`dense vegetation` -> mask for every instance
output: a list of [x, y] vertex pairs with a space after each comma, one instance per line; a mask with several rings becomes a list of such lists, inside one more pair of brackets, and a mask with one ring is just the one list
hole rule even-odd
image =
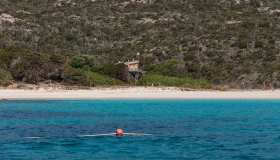
[[139, 85], [150, 86], [169, 86], [182, 87], [198, 89], [201, 88], [209, 88], [211, 87], [208, 82], [204, 80], [194, 79], [186, 77], [176, 77], [166, 76], [154, 74], [145, 74], [142, 79], [139, 81], [138, 82]]
[[36, 83], [51, 80], [67, 84], [78, 84], [90, 86], [103, 85], [118, 85], [126, 83], [118, 80], [118, 70], [112, 65], [117, 62], [135, 58], [136, 53], [140, 53], [141, 64], [147, 73], [137, 84], [146, 85], [163, 85], [180, 86], [200, 88], [207, 88], [211, 85], [227, 85], [231, 87], [246, 88], [261, 88], [269, 86], [280, 87], [280, 1], [276, 0], [265, 1], [259, 0], [114, 0], [0, 0], [0, 85], [6, 85], [14, 81], [21, 81], [31, 83]]

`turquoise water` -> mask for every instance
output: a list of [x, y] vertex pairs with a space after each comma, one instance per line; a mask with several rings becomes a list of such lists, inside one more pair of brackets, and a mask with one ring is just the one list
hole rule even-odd
[[[108, 160], [152, 159], [167, 160], [171, 159], [227, 160], [255, 160], [262, 159], [269, 160], [280, 160], [280, 100], [269, 101], [265, 100], [248, 100], [244, 101], [232, 100], [120, 100], [104, 100], [86, 101], [14, 101], [0, 102], [0, 160], [7, 160], [93, 160], [97, 159]], [[106, 133], [112, 132], [119, 127], [123, 128], [128, 132], [147, 133], [153, 136], [129, 136], [120, 138], [114, 137], [79, 137], [79, 135]], [[39, 139], [29, 139], [25, 137], [42, 137]]]

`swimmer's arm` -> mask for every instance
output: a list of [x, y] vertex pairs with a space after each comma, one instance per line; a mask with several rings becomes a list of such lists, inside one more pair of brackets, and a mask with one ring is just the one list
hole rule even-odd
[[109, 133], [105, 134], [99, 134], [85, 135], [79, 135], [79, 137], [92, 137], [105, 136], [112, 136], [117, 134], [114, 133]]
[[153, 134], [138, 133], [124, 133], [124, 135], [129, 135], [142, 136], [149, 136]]

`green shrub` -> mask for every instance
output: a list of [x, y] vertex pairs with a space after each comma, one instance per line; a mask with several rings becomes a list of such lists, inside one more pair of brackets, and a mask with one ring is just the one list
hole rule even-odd
[[174, 59], [170, 59], [172, 60], [168, 60], [161, 63], [152, 65], [145, 67], [145, 70], [151, 73], [153, 73], [163, 75], [169, 76], [182, 77], [186, 76], [185, 63], [182, 61], [181, 61]]
[[112, 77], [118, 79], [122, 78], [121, 77], [122, 68], [123, 66], [122, 67], [120, 63], [120, 65], [110, 64], [104, 64], [104, 65], [94, 68], [93, 67], [93, 71], [98, 73]]
[[87, 85], [87, 78], [83, 70], [74, 68], [69, 65], [65, 65], [64, 69], [63, 70], [62, 77], [64, 82], [67, 83], [74, 84], [78, 84]]
[[85, 75], [86, 75], [87, 79], [86, 81], [87, 85], [92, 86], [105, 86], [120, 85], [124, 83], [121, 81], [110, 77], [102, 74], [90, 71], [84, 71]]
[[89, 86], [93, 87], [94, 86], [106, 86], [117, 85], [121, 85], [122, 83], [122, 81], [115, 79], [105, 75], [98, 73], [90, 71], [92, 70], [78, 69], [74, 68], [68, 65], [67, 64], [64, 68], [63, 78], [64, 82], [73, 84], [77, 84]]
[[12, 76], [11, 76], [10, 72], [6, 71], [7, 70], [0, 69], [0, 85], [3, 86], [10, 84], [12, 80]]
[[11, 61], [15, 56], [14, 52], [9, 52], [8, 50], [4, 49], [0, 49], [0, 68], [5, 69], [7, 69], [9, 65], [11, 62]]
[[85, 55], [77, 55], [79, 56], [74, 56], [71, 60], [70, 65], [75, 68], [81, 68], [90, 67], [94, 67], [96, 62], [95, 63], [95, 58], [93, 56]]
[[174, 77], [166, 76], [155, 74], [146, 74], [148, 75], [144, 75], [138, 82], [138, 85], [153, 86], [170, 86], [179, 87], [198, 88], [210, 88], [210, 84], [205, 80], [199, 79], [186, 78]]
[[71, 62], [71, 66], [75, 68], [81, 68], [86, 65], [86, 59], [84, 57], [78, 56], [76, 56], [72, 58]]

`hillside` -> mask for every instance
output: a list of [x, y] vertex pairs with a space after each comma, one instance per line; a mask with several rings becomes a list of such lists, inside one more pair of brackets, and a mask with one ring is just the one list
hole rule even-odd
[[[168, 77], [168, 81], [177, 81], [176, 77], [184, 81], [192, 82], [202, 81], [213, 86], [220, 85], [225, 85], [236, 88], [261, 88], [271, 86], [280, 87], [280, 2], [276, 0], [265, 1], [261, 0], [35, 0], [0, 0], [0, 83], [6, 85], [14, 81], [21, 81], [31, 83], [36, 83], [48, 80], [72, 84], [91, 85], [118, 85], [123, 83], [114, 76], [112, 64], [134, 58], [136, 53], [140, 53], [141, 62], [148, 75], [152, 74], [159, 79], [163, 77]], [[209, 86], [198, 84], [198, 87]]]

